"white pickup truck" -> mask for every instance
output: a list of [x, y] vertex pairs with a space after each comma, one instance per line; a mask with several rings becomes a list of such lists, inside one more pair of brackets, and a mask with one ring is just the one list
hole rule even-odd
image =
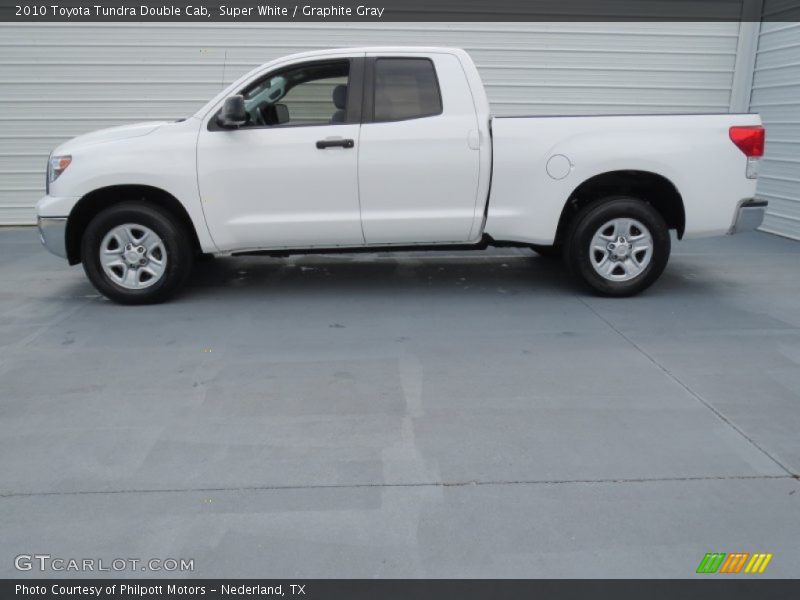
[[603, 295], [632, 295], [650, 286], [664, 270], [670, 251], [670, 229], [680, 238], [718, 235], [753, 229], [761, 223], [767, 202], [755, 198], [758, 161], [764, 149], [764, 130], [756, 114], [622, 116], [492, 117], [479, 73], [466, 51], [446, 48], [384, 47], [314, 51], [274, 60], [244, 75], [188, 119], [117, 127], [80, 136], [56, 148], [49, 159], [46, 196], [36, 206], [43, 245], [72, 264], [81, 263], [96, 289], [113, 300], [129, 304], [162, 301], [177, 291], [185, 281], [196, 256], [251, 253], [282, 256], [293, 253], [426, 249], [482, 249], [489, 245], [527, 246], [544, 255], [561, 255], [578, 278]]

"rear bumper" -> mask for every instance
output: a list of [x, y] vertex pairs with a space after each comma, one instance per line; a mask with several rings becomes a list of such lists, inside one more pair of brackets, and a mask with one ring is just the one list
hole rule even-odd
[[37, 217], [37, 224], [41, 241], [45, 248], [53, 254], [62, 258], [67, 258], [65, 238], [67, 219], [66, 217]]
[[762, 224], [766, 211], [768, 203], [766, 200], [756, 199], [742, 201], [738, 206], [735, 214], [733, 223], [728, 234], [735, 234], [754, 230]]

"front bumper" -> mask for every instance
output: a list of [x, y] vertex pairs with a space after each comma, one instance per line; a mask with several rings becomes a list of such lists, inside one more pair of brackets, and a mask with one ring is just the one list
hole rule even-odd
[[67, 258], [66, 243], [65, 233], [66, 235], [67, 217], [37, 217], [37, 224], [41, 241], [45, 248], [53, 254], [62, 258]]
[[762, 224], [766, 211], [768, 203], [766, 200], [756, 199], [742, 201], [738, 206], [735, 214], [733, 223], [728, 234], [735, 234], [754, 230]]

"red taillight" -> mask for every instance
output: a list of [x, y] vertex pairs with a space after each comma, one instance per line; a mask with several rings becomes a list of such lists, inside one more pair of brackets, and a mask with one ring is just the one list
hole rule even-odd
[[730, 128], [729, 133], [730, 138], [737, 147], [748, 157], [760, 157], [764, 155], [765, 137], [765, 131], [764, 126], [735, 126]]

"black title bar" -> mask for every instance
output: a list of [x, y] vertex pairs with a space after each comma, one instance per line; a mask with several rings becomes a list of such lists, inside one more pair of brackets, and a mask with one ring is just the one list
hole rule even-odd
[[595, 600], [612, 599], [684, 600], [718, 598], [733, 600], [757, 598], [763, 600], [797, 598], [800, 591], [800, 582], [796, 580], [769, 580], [711, 575], [692, 580], [388, 580], [178, 580], [161, 579], [5, 580], [0, 581], [0, 595], [4, 600], [28, 598], [67, 600], [94, 598], [105, 600], [184, 600], [189, 597], [216, 600], [226, 598], [290, 598], [294, 600], [366, 600], [391, 599], [438, 600], [442, 598], [456, 598], [460, 600], [495, 600], [536, 598], [566, 600], [576, 599]]
[[763, 3], [756, 0], [361, 0], [303, 1], [267, 0], [260, 2], [233, 0], [0, 0], [0, 21], [35, 22], [109, 22], [162, 21], [206, 22], [301, 22], [350, 21], [354, 22], [507, 21], [800, 21], [800, 2], [796, 0], [773, 0]]

